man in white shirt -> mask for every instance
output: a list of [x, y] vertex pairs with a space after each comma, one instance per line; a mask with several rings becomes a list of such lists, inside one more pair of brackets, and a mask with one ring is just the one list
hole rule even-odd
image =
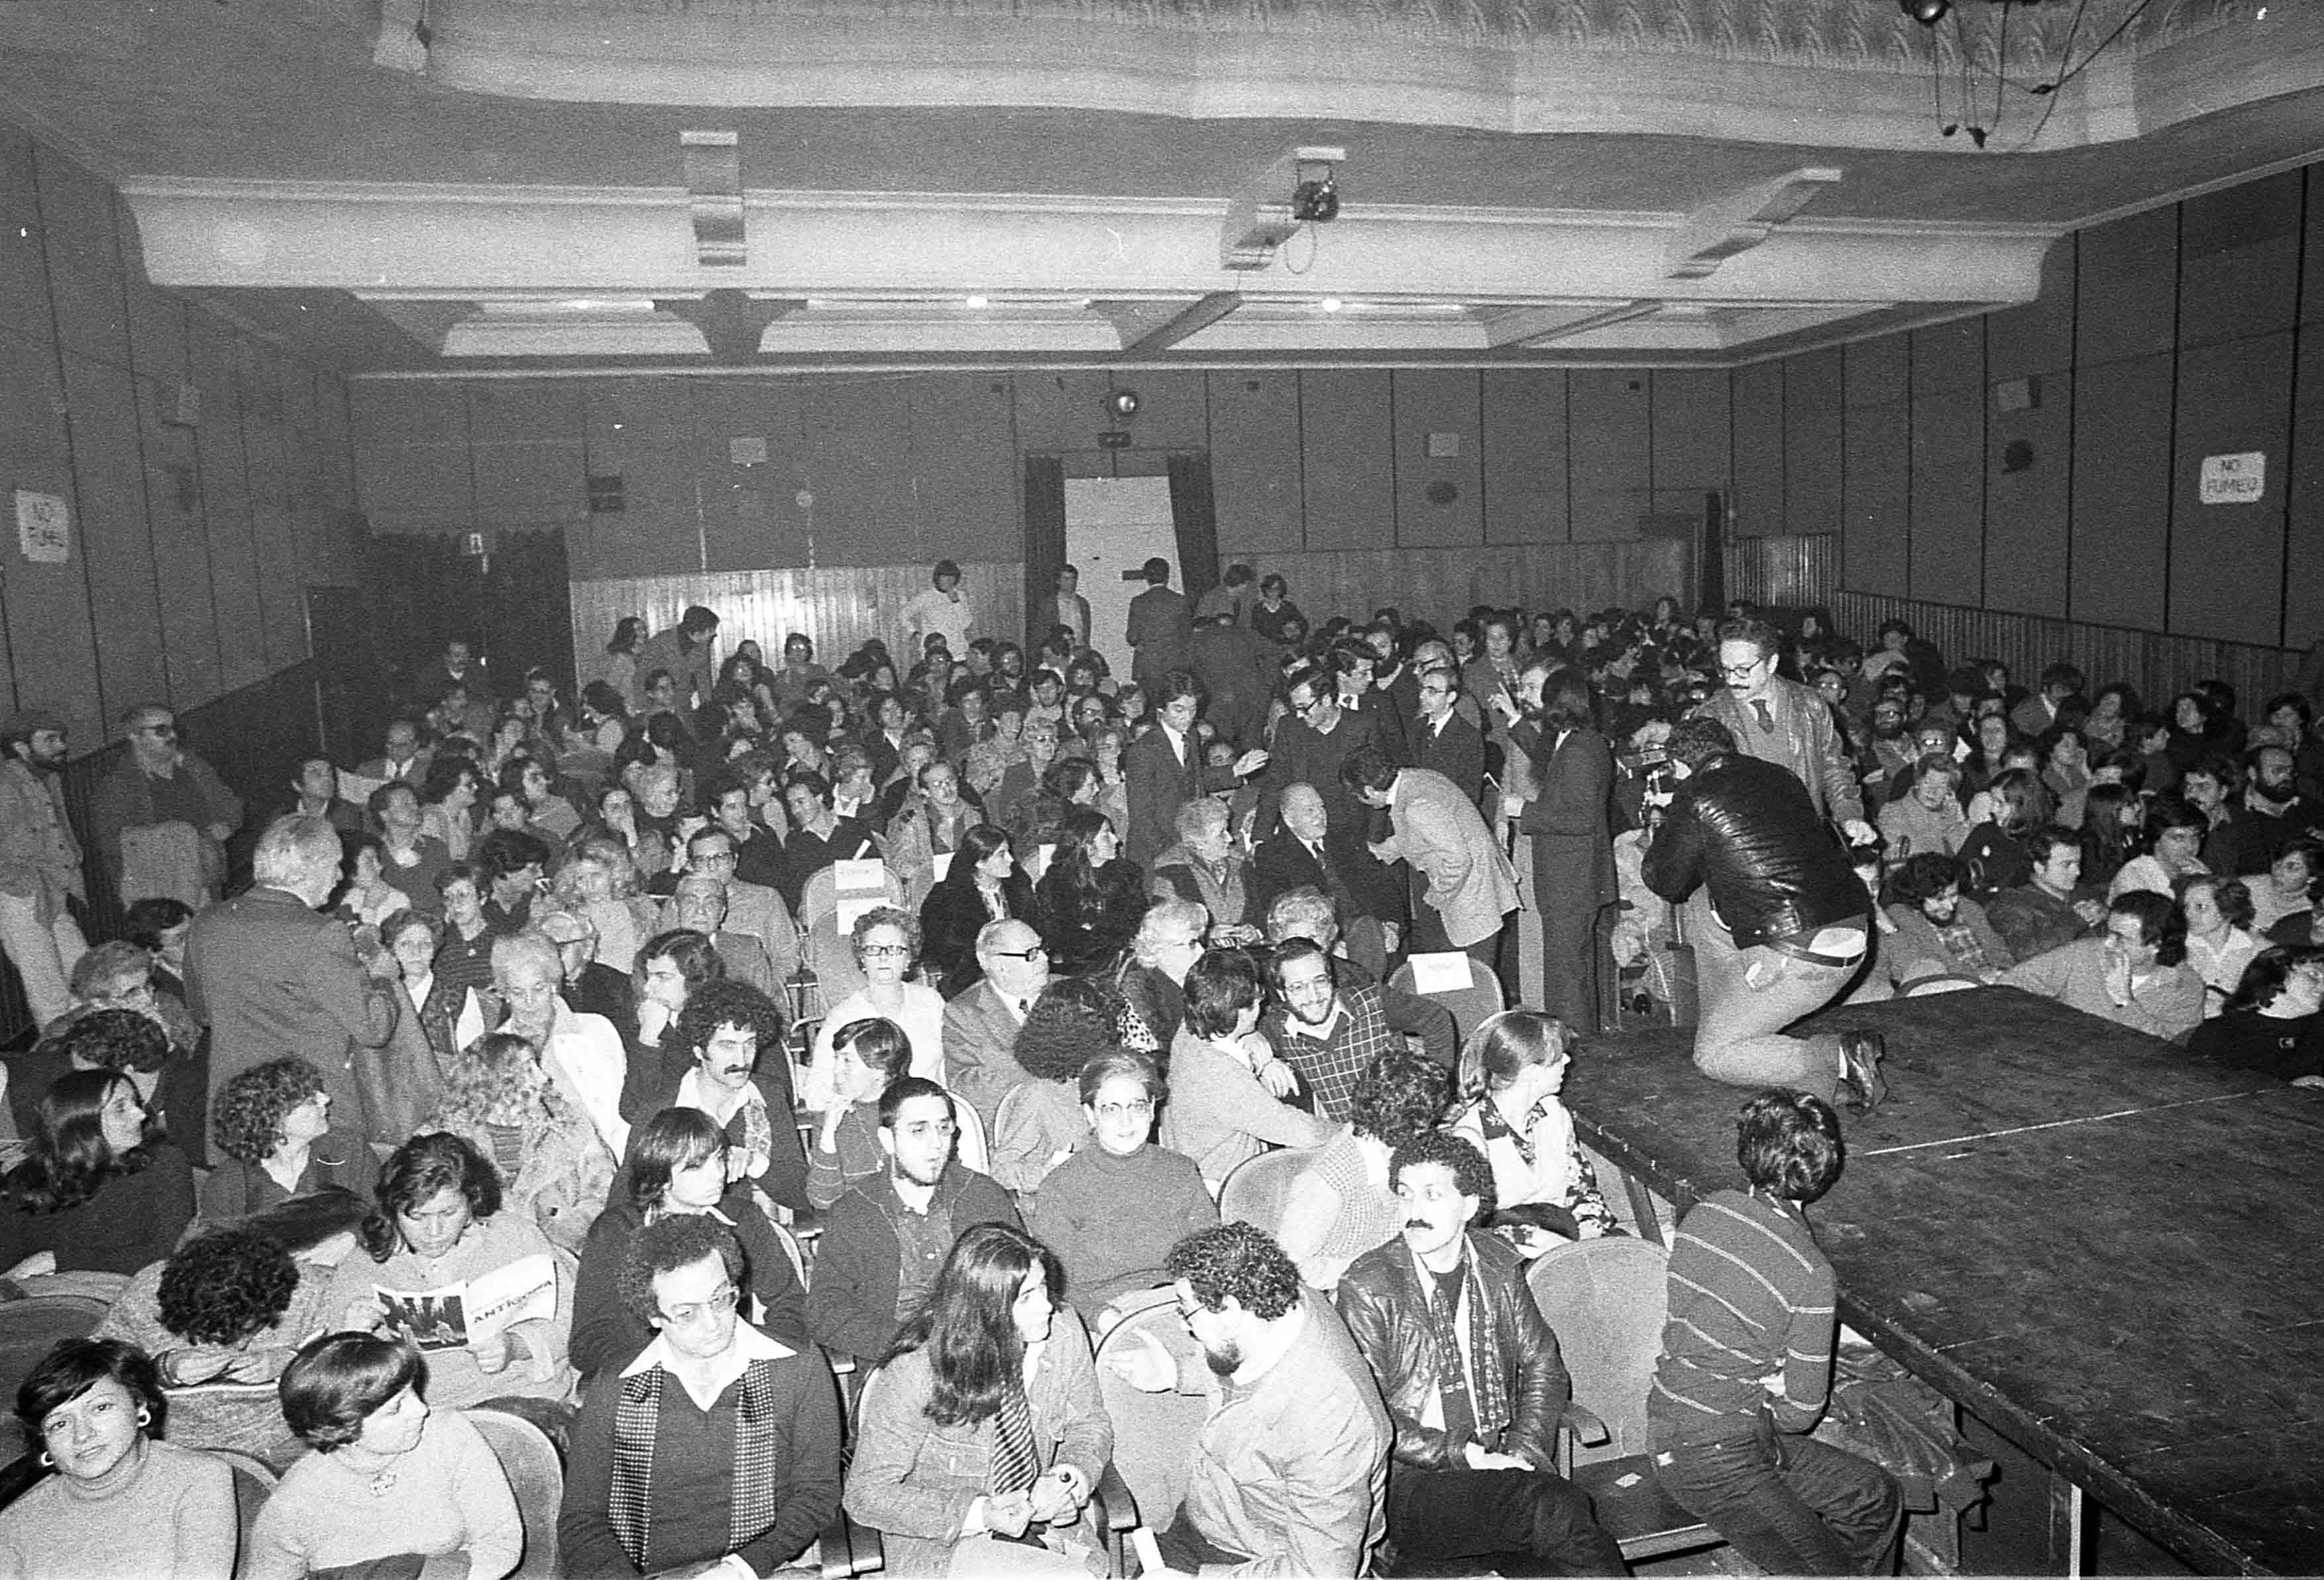
[[926, 638], [932, 634], [943, 634], [949, 650], [957, 656], [967, 652], [970, 633], [976, 622], [975, 609], [960, 590], [961, 574], [958, 565], [949, 558], [938, 561], [932, 569], [933, 588], [911, 598], [901, 613], [908, 638], [905, 666], [916, 663], [924, 656]]

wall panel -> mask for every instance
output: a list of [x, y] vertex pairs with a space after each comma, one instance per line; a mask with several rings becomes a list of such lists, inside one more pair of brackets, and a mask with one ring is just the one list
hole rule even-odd
[[1729, 505], [1731, 529], [1742, 537], [1776, 534], [1784, 531], [1784, 364], [1774, 362], [1757, 363], [1737, 370], [1733, 376], [1733, 417], [1732, 495]]
[[1384, 547], [1394, 542], [1395, 474], [1390, 376], [1386, 371], [1307, 371], [1301, 374], [1303, 464], [1306, 492], [1306, 545], [1310, 550]]
[[957, 560], [1005, 561], [1021, 554], [1019, 470], [1013, 463], [1013, 409], [1006, 380], [981, 373], [916, 377], [907, 387], [912, 437], [910, 471], [926, 546]]
[[2324, 638], [2324, 335], [2310, 331], [2300, 335], [2293, 428], [2294, 438], [2287, 486], [2288, 516], [2283, 646], [2301, 649]]
[[123, 266], [115, 234], [115, 198], [111, 188], [83, 168], [42, 148], [34, 159], [44, 235], [48, 277], [57, 334], [65, 347], [88, 358], [115, 367], [126, 367], [129, 358]]
[[231, 335], [221, 326], [199, 314], [189, 321], [189, 349], [204, 419], [195, 439], [201, 480], [202, 524], [211, 562], [213, 598], [219, 620], [223, 684], [231, 691], [250, 684], [268, 674], [263, 615], [259, 591], [259, 558], [253, 536], [244, 437], [233, 371]]
[[[1650, 374], [1652, 406], [1652, 484], [1657, 495], [1727, 489], [1730, 465], [1730, 374], [1722, 371], [1662, 370]], [[1670, 509], [1667, 500], [1658, 500], [1658, 509]]]
[[1844, 377], [1844, 404], [1849, 408], [1904, 403], [1911, 393], [1911, 336], [1896, 333], [1872, 340], [1854, 342], [1843, 348]]
[[161, 626], [159, 591], [145, 505], [134, 385], [128, 371], [69, 354], [62, 359], [79, 536], [87, 558], [92, 625], [97, 640], [99, 688], [108, 714], [147, 701], [167, 701], [171, 694]]
[[1572, 537], [1576, 542], [1628, 540], [1639, 537], [1652, 513], [1650, 404], [1645, 372], [1575, 370], [1569, 374], [1570, 486]]
[[[85, 534], [78, 534], [69, 561], [58, 565], [27, 563], [17, 550], [12, 532], [6, 553], [7, 574], [0, 580], [0, 603], [5, 603], [7, 649], [13, 660], [13, 704], [45, 706], [65, 719], [78, 746], [104, 740], [106, 719], [97, 681], [94, 629], [88, 616]], [[63, 391], [52, 344], [0, 333], [0, 488], [10, 501], [18, 488], [74, 501], [74, 475], [68, 442]]]
[[1784, 364], [1784, 531], [1796, 536], [1839, 531], [1842, 506], [1843, 418], [1841, 354], [1835, 348], [1792, 358]]
[[[2280, 638], [2283, 603], [2284, 500], [2292, 356], [2292, 335], [2283, 334], [2183, 351], [2180, 359], [2172, 519], [2168, 628], [2175, 632], [2250, 643], [2273, 644]], [[2265, 491], [2256, 502], [2203, 506], [2199, 498], [2199, 473], [2205, 456], [2254, 452], [2266, 455]]]
[[[678, 547], [694, 549], [693, 565], [713, 571], [737, 571], [768, 563], [808, 561], [807, 517], [796, 501], [802, 484], [814, 492], [815, 556], [844, 559], [843, 546], [859, 537], [876, 540], [879, 558], [911, 560], [908, 409], [900, 389], [840, 381], [814, 386], [812, 398], [800, 383], [706, 381], [692, 393], [686, 456], [690, 474], [681, 482], [672, 534]], [[865, 451], [855, 421], [869, 402], [887, 422], [888, 452], [875, 462]], [[731, 446], [737, 439], [764, 443], [766, 462], [737, 465]], [[876, 465], [880, 477], [858, 487], [857, 469]]]
[[[1404, 370], [1393, 374], [1397, 473], [1397, 542], [1400, 547], [1428, 547], [1480, 544], [1482, 540], [1480, 375], [1470, 370]], [[1432, 434], [1448, 436], [1456, 454], [1433, 458], [1427, 451]]]
[[2067, 614], [2070, 526], [2069, 501], [2072, 473], [2069, 390], [2062, 380], [2052, 380], [2052, 396], [2041, 407], [2015, 412], [1988, 414], [1985, 457], [1985, 547], [1983, 603], [1994, 608], [2061, 619]]
[[1910, 583], [1911, 509], [1910, 401], [1900, 400], [1888, 404], [1848, 409], [1844, 427], [1843, 584], [1863, 592], [1902, 596]]
[[2075, 419], [2071, 583], [2069, 613], [2077, 620], [2132, 627], [2162, 627], [2164, 616], [2171, 466], [2172, 360], [2168, 354], [2079, 370], [2073, 383]]
[[1983, 394], [1980, 383], [1972, 382], [1915, 397], [1911, 412], [1912, 498], [1911, 502], [1910, 587], [1914, 597], [1944, 602], [1976, 603], [1982, 590], [1984, 545], [1982, 457], [1984, 453]]
[[53, 322], [47, 271], [45, 230], [40, 209], [33, 142], [16, 129], [0, 122], [0, 333], [46, 342], [53, 339]]
[[282, 426], [278, 420], [245, 415], [243, 426], [252, 537], [259, 565], [259, 592], [270, 669], [281, 669], [308, 657], [304, 592], [300, 579], [296, 527], [289, 506], [289, 452]]
[[2303, 172], [2295, 170], [2191, 198], [2181, 207], [2178, 340], [2182, 348], [2211, 345], [2288, 328], [2294, 322], [2301, 267]]
[[[931, 564], [939, 556], [921, 523], [908, 468], [898, 464], [892, 436], [909, 430], [909, 400], [905, 386], [897, 381], [849, 381], [816, 384], [810, 395], [795, 385], [761, 386], [763, 400], [779, 406], [798, 399], [811, 473], [816, 478], [818, 561], [835, 565]], [[738, 556], [713, 558], [713, 566], [736, 570], [780, 562], [770, 550], [780, 543], [759, 536]], [[723, 456], [705, 456], [705, 469], [724, 463]]]
[[1993, 313], [1986, 317], [1987, 344], [1986, 378], [1992, 381], [2060, 372], [2072, 366], [2076, 289], [2076, 246], [2070, 235], [2052, 243], [2043, 257], [2040, 293], [2034, 301]]
[[1300, 376], [1294, 372], [1213, 372], [1206, 376], [1211, 418], [1208, 442], [1213, 460], [1214, 494], [1222, 543], [1241, 544], [1257, 552], [1299, 549], [1304, 538]]
[[582, 464], [584, 437], [580, 392], [567, 386], [526, 383], [478, 383], [466, 386], [468, 440], [473, 459], [475, 515], [479, 528], [528, 529], [569, 524], [584, 512], [586, 491]]
[[1568, 377], [1562, 370], [1489, 370], [1481, 374], [1484, 529], [1488, 543], [1561, 543], [1570, 538]]
[[2177, 296], [2176, 242], [2179, 211], [2168, 205], [2077, 234], [2079, 289], [2083, 309], [2077, 314], [2076, 363], [2083, 367], [2169, 351], [2174, 342]]
[[161, 593], [160, 616], [167, 655], [171, 703], [178, 708], [198, 706], [222, 695], [226, 691], [207, 533], [203, 523], [198, 450], [195, 429], [161, 423], [153, 413], [162, 390], [149, 380], [138, 380], [146, 514], [150, 522], [154, 565]]

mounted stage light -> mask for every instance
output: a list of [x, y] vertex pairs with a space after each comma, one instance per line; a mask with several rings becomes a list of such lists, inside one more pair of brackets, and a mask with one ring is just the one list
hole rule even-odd
[[1933, 27], [1950, 12], [1950, 0], [1898, 0], [1899, 7], [1908, 17], [1923, 25]]
[[1119, 420], [1128, 419], [1135, 415], [1141, 407], [1140, 397], [1132, 390], [1115, 390], [1108, 392], [1102, 400], [1102, 409], [1109, 418]]

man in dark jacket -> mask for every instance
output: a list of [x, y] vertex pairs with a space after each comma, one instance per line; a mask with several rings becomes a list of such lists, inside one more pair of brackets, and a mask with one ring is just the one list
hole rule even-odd
[[874, 1364], [885, 1355], [905, 1318], [923, 1303], [960, 1232], [979, 1223], [997, 1222], [1021, 1228], [1020, 1219], [1006, 1190], [951, 1157], [956, 1128], [951, 1099], [943, 1087], [923, 1078], [906, 1076], [891, 1083], [880, 1100], [879, 1140], [890, 1163], [887, 1172], [854, 1188], [833, 1208], [822, 1238], [807, 1307], [810, 1336], [832, 1351]]
[[1139, 685], [1150, 686], [1170, 671], [1188, 667], [1192, 646], [1192, 607], [1184, 595], [1169, 588], [1170, 563], [1157, 556], [1148, 559], [1142, 572], [1149, 587], [1131, 601], [1124, 638], [1133, 650], [1132, 678]]
[[1388, 1534], [1400, 1558], [1446, 1559], [1523, 1555], [1528, 1561], [1502, 1572], [1600, 1575], [1628, 1573], [1617, 1543], [1595, 1522], [1589, 1498], [1553, 1470], [1555, 1433], [1572, 1392], [1556, 1339], [1535, 1303], [1520, 1257], [1504, 1242], [1470, 1227], [1494, 1208], [1491, 1167], [1470, 1142], [1445, 1132], [1427, 1132], [1395, 1149], [1389, 1176], [1405, 1222], [1400, 1237], [1363, 1254], [1344, 1273], [1334, 1295], [1341, 1313], [1379, 1385], [1395, 1427], [1388, 1493]]
[[1674, 726], [1669, 743], [1673, 776], [1681, 781], [1644, 863], [1644, 879], [1657, 896], [1685, 905], [1684, 924], [1698, 963], [1700, 1003], [1693, 1061], [1705, 1074], [1728, 1084], [1796, 1089], [1863, 1111], [1886, 1095], [1877, 1063], [1885, 1048], [1877, 1033], [1792, 1038], [1783, 1029], [1830, 1002], [1853, 978], [1868, 946], [1870, 899], [1797, 776], [1786, 767], [1742, 754], [1724, 723], [1697, 716]]

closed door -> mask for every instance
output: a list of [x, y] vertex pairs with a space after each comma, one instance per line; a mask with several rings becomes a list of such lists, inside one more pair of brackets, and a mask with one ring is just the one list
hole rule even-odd
[[1161, 477], [1069, 479], [1065, 482], [1066, 557], [1080, 572], [1079, 590], [1091, 604], [1092, 645], [1105, 657], [1116, 679], [1127, 684], [1132, 654], [1124, 638], [1130, 601], [1146, 588], [1141, 568], [1148, 558], [1157, 555], [1173, 562], [1173, 586], [1179, 585], [1175, 554], [1176, 539], [1168, 480]]

